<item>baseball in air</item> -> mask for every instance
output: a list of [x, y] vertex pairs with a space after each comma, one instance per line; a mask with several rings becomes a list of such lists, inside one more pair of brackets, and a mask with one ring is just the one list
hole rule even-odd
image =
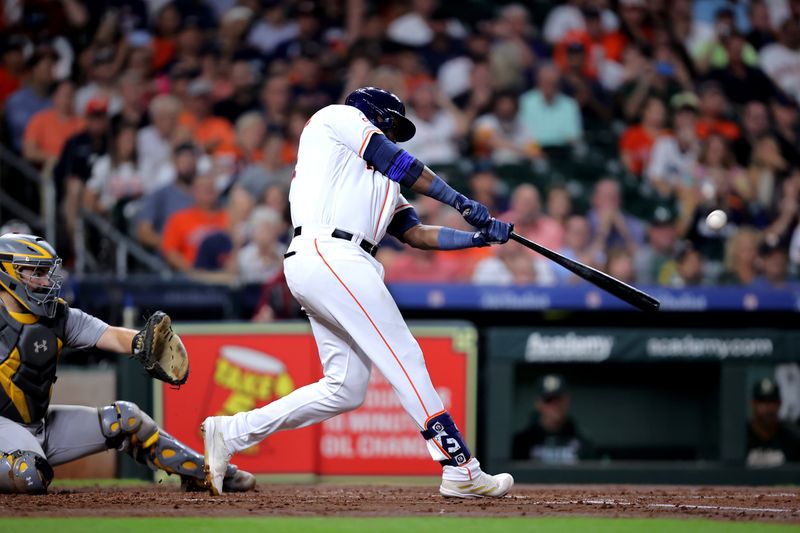
[[727, 222], [727, 216], [725, 212], [721, 210], [717, 209], [708, 214], [706, 221], [707, 224], [712, 230], [717, 231], [721, 230], [725, 226]]

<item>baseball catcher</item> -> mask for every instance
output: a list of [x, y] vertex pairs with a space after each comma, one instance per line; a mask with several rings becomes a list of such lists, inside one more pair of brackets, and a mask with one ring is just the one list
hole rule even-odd
[[[158, 427], [151, 417], [131, 402], [117, 401], [102, 408], [49, 404], [56, 377], [58, 358], [64, 346], [82, 349], [93, 347], [120, 354], [132, 354], [153, 377], [174, 385], [186, 382], [189, 370], [188, 357], [180, 339], [172, 330], [170, 318], [163, 312], [155, 312], [141, 331], [111, 326], [79, 309], [71, 308], [58, 296], [63, 281], [59, 273], [61, 261], [50, 244], [38, 236], [12, 233], [0, 236], [0, 493], [44, 493], [53, 477], [53, 467], [112, 448], [124, 451], [153, 470], [179, 475], [186, 490], [205, 490], [203, 456], [186, 446]], [[256, 485], [253, 475], [231, 466], [224, 475], [226, 491], [248, 491]]]

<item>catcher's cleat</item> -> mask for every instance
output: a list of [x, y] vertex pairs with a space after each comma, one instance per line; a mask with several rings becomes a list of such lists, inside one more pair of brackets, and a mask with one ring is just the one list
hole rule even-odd
[[440, 493], [446, 497], [463, 498], [502, 497], [507, 494], [512, 487], [514, 482], [513, 478], [510, 474], [504, 473], [495, 475], [491, 475], [481, 471], [474, 479], [465, 481], [459, 481], [443, 480], [440, 489]]
[[223, 417], [212, 417], [205, 418], [205, 420], [201, 426], [204, 440], [204, 463], [205, 477], [210, 491], [212, 495], [219, 495], [223, 493], [224, 489], [224, 480], [232, 453], [225, 445], [220, 425]]
[[[256, 479], [254, 475], [248, 472], [241, 470], [231, 464], [228, 468], [228, 473], [223, 480], [222, 488], [224, 492], [247, 492], [253, 490], [256, 485]], [[204, 478], [200, 479], [188, 476], [181, 476], [181, 488], [186, 492], [208, 492], [210, 489], [210, 483]]]

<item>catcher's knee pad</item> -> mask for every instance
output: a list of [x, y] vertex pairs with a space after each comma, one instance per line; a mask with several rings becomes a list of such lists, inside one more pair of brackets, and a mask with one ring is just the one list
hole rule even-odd
[[468, 462], [471, 457], [471, 453], [467, 445], [454, 422], [448, 412], [445, 412], [436, 416], [432, 417], [427, 421], [425, 429], [421, 433], [424, 438], [434, 444], [445, 457], [445, 459], [440, 461], [441, 465], [460, 466]]
[[10, 453], [0, 452], [0, 493], [15, 493], [38, 494], [45, 493], [54, 475], [53, 470], [45, 458], [31, 451], [18, 450]]
[[134, 403], [125, 401], [117, 401], [112, 404], [98, 409], [102, 432], [111, 446], [119, 448], [124, 446], [125, 442], [129, 442], [131, 446], [147, 449], [157, 442], [159, 435], [159, 428], [150, 416], [145, 413]]

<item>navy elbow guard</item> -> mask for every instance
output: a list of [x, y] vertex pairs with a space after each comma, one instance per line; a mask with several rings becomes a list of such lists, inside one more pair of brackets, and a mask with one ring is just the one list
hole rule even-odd
[[424, 167], [422, 163], [392, 142], [383, 135], [372, 135], [362, 157], [388, 178], [403, 185], [410, 187], [414, 184], [421, 174]]

